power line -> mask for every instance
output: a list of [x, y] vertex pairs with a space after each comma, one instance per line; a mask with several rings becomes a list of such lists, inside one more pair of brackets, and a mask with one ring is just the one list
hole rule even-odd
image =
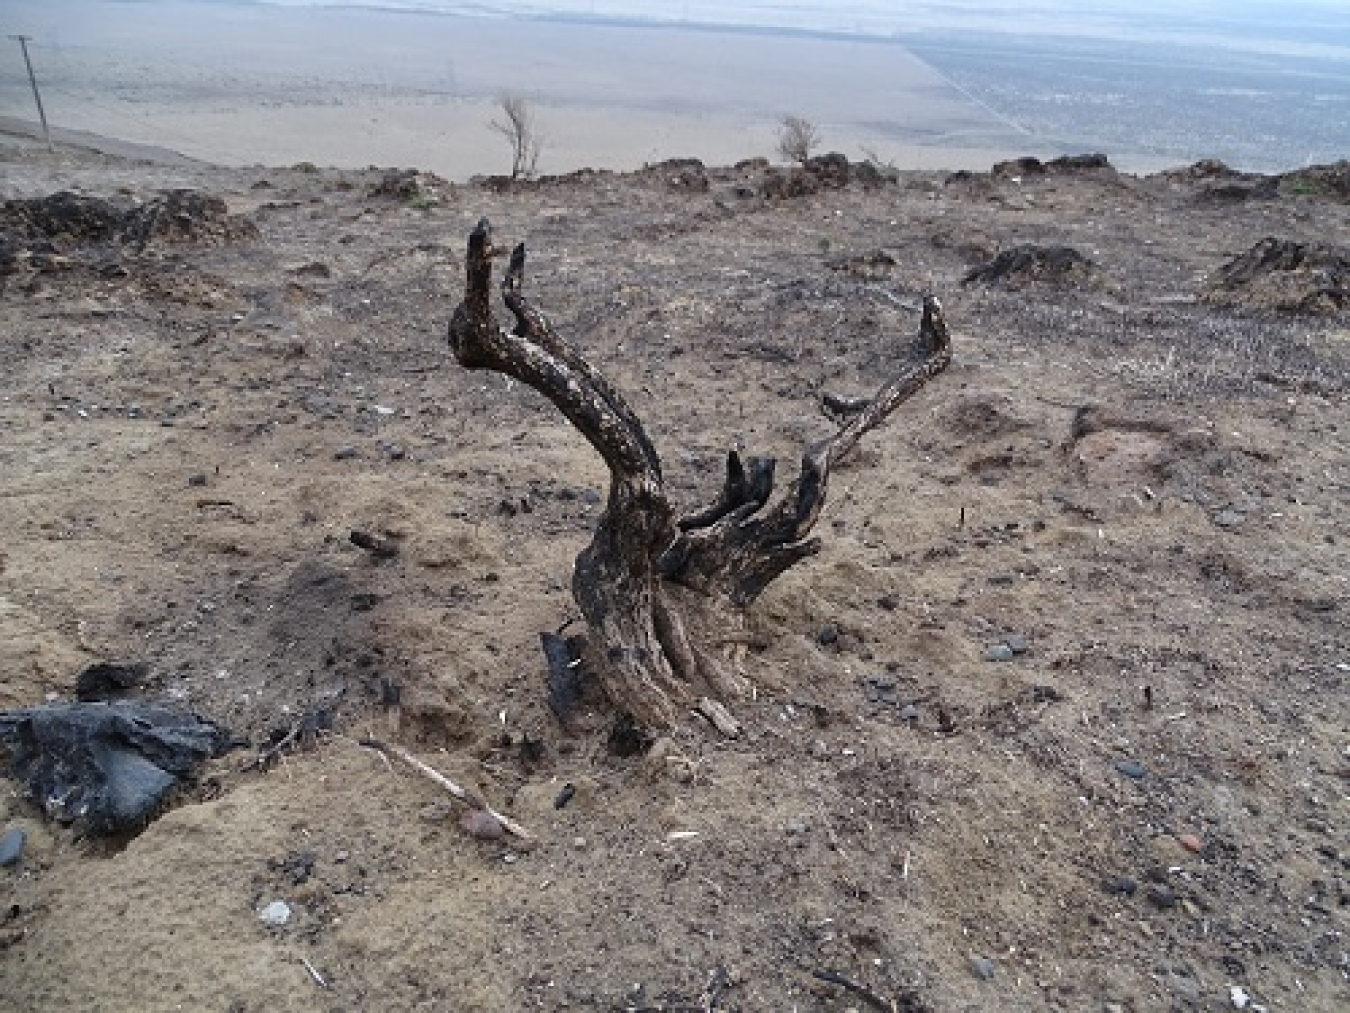
[[27, 43], [31, 37], [26, 35], [16, 34], [8, 36], [10, 39], [18, 41], [22, 50], [30, 82], [40, 118], [45, 141], [49, 152], [54, 151], [47, 120], [41, 99], [37, 82], [28, 50]]

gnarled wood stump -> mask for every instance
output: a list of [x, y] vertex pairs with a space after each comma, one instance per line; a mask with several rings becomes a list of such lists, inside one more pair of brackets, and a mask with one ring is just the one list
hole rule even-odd
[[500, 292], [516, 324], [509, 330], [498, 322], [491, 307], [492, 230], [484, 218], [469, 236], [466, 293], [449, 325], [449, 343], [460, 365], [503, 372], [543, 393], [603, 457], [612, 475], [608, 500], [590, 544], [578, 555], [572, 591], [589, 626], [594, 672], [613, 704], [639, 721], [656, 727], [672, 725], [680, 709], [702, 695], [725, 700], [741, 696], [749, 686], [731, 656], [745, 640], [745, 611], [771, 582], [796, 563], [820, 551], [820, 541], [810, 535], [823, 507], [831, 471], [868, 433], [951, 362], [949, 334], [937, 299], [926, 297], [917, 340], [893, 378], [831, 437], [805, 449], [798, 476], [774, 504], [775, 460], [728, 453], [726, 478], [714, 504], [677, 520], [665, 490], [659, 458], [638, 417], [603, 375], [553, 329], [549, 321], [523, 294], [525, 246], [515, 247]]

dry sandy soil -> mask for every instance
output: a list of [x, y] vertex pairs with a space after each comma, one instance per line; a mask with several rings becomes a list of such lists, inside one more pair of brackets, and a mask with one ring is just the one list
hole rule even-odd
[[[51, 823], [7, 781], [0, 820], [29, 834], [19, 865], [1, 871], [0, 996], [22, 1011], [991, 1010], [1345, 1009], [1350, 1005], [1348, 739], [1350, 519], [1350, 332], [1337, 260], [1242, 283], [1222, 270], [1267, 235], [1307, 244], [1350, 235], [1344, 171], [1260, 181], [1203, 168], [1139, 179], [1106, 168], [959, 174], [918, 172], [772, 199], [765, 168], [589, 173], [501, 189], [418, 177], [399, 195], [374, 171], [173, 167], [7, 148], [2, 196], [34, 199], [71, 187], [124, 206], [185, 186], [223, 199], [230, 215], [188, 213], [131, 243], [62, 228], [42, 235], [18, 204], [6, 205], [0, 324], [0, 707], [69, 698], [80, 667], [101, 658], [148, 662], [144, 693], [225, 722], [243, 744], [206, 766], [173, 806], [131, 840], [107, 845]], [[539, 635], [574, 616], [567, 577], [601, 504], [607, 476], [592, 450], [530, 389], [456, 366], [443, 336], [462, 289], [464, 240], [482, 214], [504, 240], [530, 244], [532, 295], [629, 396], [651, 430], [681, 504], [707, 501], [729, 445], [793, 461], [802, 444], [830, 432], [821, 394], [864, 395], [878, 386], [917, 325], [911, 301], [936, 291], [955, 333], [956, 364], [869, 438], [834, 483], [821, 554], [788, 572], [757, 605], [746, 669], [758, 693], [730, 703], [745, 730], [727, 740], [694, 715], [637, 755], [615, 756], [603, 699], [568, 734], [547, 708]], [[480, 792], [538, 836], [535, 846], [470, 837], [441, 790], [358, 743], [374, 732]], [[1021, 244], [1073, 247], [1084, 257], [1027, 255], [1011, 278], [962, 286], [970, 270]], [[258, 752], [314, 711], [333, 726], [260, 768]], [[397, 556], [379, 561], [348, 541], [355, 529], [395, 543]], [[258, 913], [278, 899], [293, 909], [285, 927], [267, 928]], [[401, 717], [381, 704], [400, 686]]]

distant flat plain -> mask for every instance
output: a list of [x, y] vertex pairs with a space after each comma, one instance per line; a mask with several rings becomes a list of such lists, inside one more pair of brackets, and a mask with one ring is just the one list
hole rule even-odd
[[[49, 116], [55, 125], [150, 144], [225, 164], [405, 165], [431, 169], [455, 180], [505, 169], [505, 143], [488, 128], [497, 94], [515, 91], [533, 100], [544, 145], [539, 170], [558, 173], [586, 166], [625, 169], [671, 157], [694, 156], [716, 164], [773, 153], [776, 122], [783, 113], [803, 114], [820, 125], [825, 146], [858, 158], [867, 153], [906, 168], [983, 168], [999, 157], [1103, 149], [1123, 168], [1142, 172], [1212, 154], [1255, 168], [1276, 168], [1346, 151], [1350, 76], [1316, 81], [1301, 125], [1276, 100], [1254, 129], [1242, 119], [1253, 95], [1270, 93], [1270, 57], [1248, 56], [1237, 74], [1191, 55], [1184, 59], [1146, 47], [968, 33], [882, 40], [594, 23], [492, 19], [347, 8], [299, 9], [261, 5], [41, 3], [13, 0], [4, 28], [30, 32]], [[31, 98], [16, 47], [0, 59], [0, 115], [32, 118]]]

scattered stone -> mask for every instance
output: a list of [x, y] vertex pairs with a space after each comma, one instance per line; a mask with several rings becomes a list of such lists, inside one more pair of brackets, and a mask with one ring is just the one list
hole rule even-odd
[[1016, 575], [1011, 573], [1000, 573], [991, 575], [987, 578], [987, 582], [991, 585], [998, 586], [1008, 586], [1016, 583]]
[[900, 708], [899, 715], [901, 720], [909, 722], [917, 722], [919, 718], [919, 710], [913, 703], [907, 704]]
[[1104, 889], [1109, 893], [1119, 896], [1132, 896], [1136, 893], [1138, 886], [1137, 880], [1129, 876], [1107, 877], [1103, 882]]
[[1170, 990], [1176, 994], [1185, 1002], [1191, 1005], [1196, 1005], [1200, 1002], [1201, 994], [1200, 984], [1195, 978], [1188, 974], [1174, 972], [1168, 976], [1168, 983]]
[[1237, 527], [1244, 523], [1246, 519], [1246, 515], [1242, 512], [1230, 508], [1220, 511], [1214, 518], [1214, 523], [1221, 527], [1228, 528]]
[[261, 910], [258, 916], [263, 925], [269, 928], [278, 929], [284, 927], [289, 921], [292, 915], [292, 909], [286, 902], [278, 900], [270, 903]]
[[1134, 780], [1138, 780], [1144, 777], [1146, 772], [1143, 764], [1136, 760], [1128, 759], [1115, 762], [1115, 769], [1121, 774]]
[[1194, 854], [1199, 854], [1202, 850], [1203, 845], [1201, 840], [1197, 835], [1189, 833], [1178, 835], [1177, 839], [1183, 848]]
[[987, 648], [984, 654], [984, 660], [992, 662], [1006, 662], [1011, 661], [1015, 658], [1015, 653], [1011, 647], [1005, 643], [1001, 643]]
[[1242, 1010], [1247, 1008], [1251, 1001], [1250, 995], [1246, 990], [1239, 986], [1230, 986], [1230, 1002], [1234, 1009]]
[[354, 459], [360, 456], [360, 452], [356, 447], [348, 445], [339, 448], [334, 452], [333, 456], [335, 460], [345, 460]]
[[1176, 907], [1179, 902], [1179, 896], [1169, 888], [1161, 886], [1156, 886], [1149, 889], [1147, 896], [1148, 901], [1160, 910], [1168, 910]]
[[785, 833], [789, 836], [800, 836], [806, 833], [809, 829], [809, 824], [804, 820], [799, 818], [795, 818], [787, 821], [784, 825]]
[[890, 705], [897, 703], [897, 684], [893, 678], [885, 677], [869, 677], [864, 680], [864, 693], [868, 702]]
[[187, 483], [189, 487], [201, 487], [207, 485], [207, 475], [199, 473], [189, 476]]
[[26, 842], [26, 833], [22, 828], [14, 827], [7, 831], [0, 841], [0, 867], [8, 867], [17, 864], [20, 858]]
[[823, 646], [832, 646], [838, 643], [840, 635], [839, 627], [833, 623], [827, 623], [822, 626], [818, 632], [817, 637], [818, 642]]
[[500, 840], [506, 832], [499, 820], [490, 813], [484, 810], [469, 810], [462, 814], [459, 821], [461, 827], [471, 836], [480, 840]]
[[969, 966], [973, 975], [983, 980], [990, 980], [994, 977], [995, 971], [995, 967], [992, 961], [988, 958], [980, 956], [976, 956], [971, 958]]
[[1004, 644], [1016, 655], [1026, 654], [1030, 646], [1028, 638], [1020, 634], [1009, 634], [1004, 640]]

